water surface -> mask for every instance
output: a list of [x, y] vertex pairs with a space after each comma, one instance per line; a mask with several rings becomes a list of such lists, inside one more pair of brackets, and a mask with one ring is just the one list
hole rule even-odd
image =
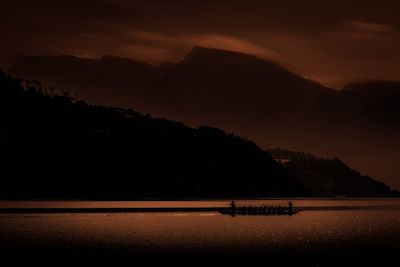
[[[11, 256], [18, 252], [29, 255], [29, 262], [41, 265], [53, 265], [56, 256], [59, 264], [73, 265], [95, 261], [101, 259], [101, 263], [110, 262], [125, 263], [129, 264], [131, 257], [146, 258], [150, 263], [154, 260], [164, 259], [170, 261], [196, 259], [193, 263], [204, 261], [208, 257], [215, 259], [229, 259], [234, 263], [243, 260], [249, 261], [262, 257], [276, 260], [301, 259], [312, 265], [336, 262], [343, 256], [353, 261], [372, 262], [385, 262], [395, 256], [400, 246], [400, 199], [318, 199], [291, 199], [296, 205], [306, 209], [293, 216], [237, 216], [233, 217], [215, 212], [165, 213], [118, 213], [0, 214], [0, 248], [7, 253], [9, 262], [25, 264], [28, 258]], [[129, 202], [51, 201], [15, 201], [11, 202], [0, 202], [0, 207], [18, 207], [65, 208], [82, 207], [88, 208], [121, 207], [221, 207], [229, 205], [229, 201], [141, 201]], [[237, 200], [238, 205], [263, 204], [287, 205], [288, 199], [276, 199], [272, 200]]]

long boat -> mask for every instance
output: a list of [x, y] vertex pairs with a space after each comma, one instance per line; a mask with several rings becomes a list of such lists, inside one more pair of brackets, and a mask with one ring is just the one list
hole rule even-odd
[[288, 215], [290, 216], [296, 214], [301, 211], [298, 209], [294, 209], [291, 207], [288, 208], [284, 207], [259, 206], [243, 206], [241, 207], [235, 207], [225, 208], [218, 211], [222, 214], [235, 215], [256, 215], [260, 216], [279, 215]]
[[244, 212], [246, 213], [234, 211], [230, 208], [226, 208], [228, 209], [222, 209], [218, 211], [222, 214], [233, 215], [245, 215], [262, 216], [281, 215], [288, 215], [290, 216], [296, 214], [300, 212], [300, 210], [285, 211], [277, 212], [259, 212], [255, 213], [251, 212]]

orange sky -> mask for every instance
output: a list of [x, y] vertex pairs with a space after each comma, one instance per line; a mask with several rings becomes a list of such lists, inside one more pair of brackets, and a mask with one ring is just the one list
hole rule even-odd
[[366, 79], [383, 79], [400, 80], [400, 18], [398, 14], [400, 2], [393, 0], [371, 1], [349, 0], [323, 1], [195, 1], [150, 1], [100, 0], [61, 1], [39, 0], [35, 1], [3, 0], [0, 11], [0, 27], [2, 34], [0, 45], [0, 66], [7, 67], [18, 55], [69, 54], [85, 57], [98, 57], [106, 54], [138, 59], [156, 64], [162, 61], [178, 61], [195, 45], [226, 49], [249, 53], [264, 58], [272, 59], [298, 73], [337, 88], [348, 82]]

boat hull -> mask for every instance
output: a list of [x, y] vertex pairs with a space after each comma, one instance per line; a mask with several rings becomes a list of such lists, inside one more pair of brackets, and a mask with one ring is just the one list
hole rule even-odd
[[296, 214], [300, 212], [300, 210], [296, 210], [288, 211], [287, 210], [283, 211], [273, 211], [267, 212], [269, 211], [263, 212], [264, 211], [258, 212], [254, 212], [248, 211], [250, 212], [244, 211], [245, 212], [237, 211], [236, 209], [236, 211], [229, 208], [218, 211], [222, 214], [231, 215], [239, 215], [258, 216], [266, 216], [279, 215], [277, 216], [284, 215], [288, 215], [290, 216]]

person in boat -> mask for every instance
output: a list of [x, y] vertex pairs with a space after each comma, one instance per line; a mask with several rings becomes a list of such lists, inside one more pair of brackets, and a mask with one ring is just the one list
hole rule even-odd
[[231, 205], [232, 212], [236, 212], [236, 205], [234, 201], [233, 202], [232, 200]]
[[293, 211], [292, 206], [293, 208], [293, 204], [290, 200], [288, 204], [289, 206], [289, 214], [292, 214]]
[[272, 210], [272, 206], [268, 206], [267, 213], [267, 214], [271, 214]]

